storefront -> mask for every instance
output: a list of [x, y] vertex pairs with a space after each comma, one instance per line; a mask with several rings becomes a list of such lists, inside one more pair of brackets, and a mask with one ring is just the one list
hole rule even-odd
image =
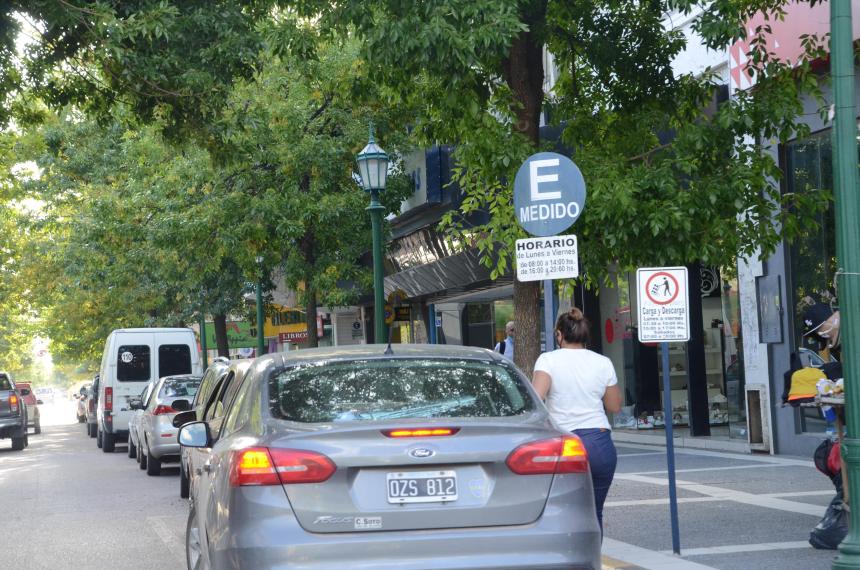
[[[624, 397], [623, 412], [614, 417], [615, 429], [651, 432], [663, 429], [667, 421], [680, 428], [689, 428], [693, 420], [705, 425], [710, 435], [730, 439], [746, 440], [746, 415], [743, 397], [744, 385], [739, 301], [737, 279], [714, 268], [702, 268], [695, 282], [699, 283], [701, 303], [691, 303], [691, 308], [699, 306], [702, 328], [698, 335], [694, 330], [690, 343], [670, 343], [669, 358], [672, 412], [663, 409], [662, 362], [659, 353], [659, 346], [640, 343], [637, 338], [635, 273], [619, 273], [614, 276], [615, 287], [603, 288], [598, 297], [602, 319], [602, 352], [613, 362]], [[707, 399], [697, 406], [689, 388], [697, 384]], [[696, 357], [694, 352], [704, 359], [704, 367], [690, 366]]]

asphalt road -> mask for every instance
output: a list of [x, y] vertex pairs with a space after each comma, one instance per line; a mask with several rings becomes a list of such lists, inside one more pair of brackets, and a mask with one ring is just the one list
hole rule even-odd
[[10, 439], [0, 440], [0, 560], [0, 569], [157, 569], [164, 570], [185, 568], [184, 547], [187, 502], [179, 497], [179, 468], [166, 467], [159, 477], [148, 477], [126, 453], [124, 444], [111, 454], [104, 454], [86, 434], [84, 424], [76, 423], [74, 402], [63, 401], [42, 406], [42, 434], [29, 436], [30, 446], [23, 451], [12, 452]]

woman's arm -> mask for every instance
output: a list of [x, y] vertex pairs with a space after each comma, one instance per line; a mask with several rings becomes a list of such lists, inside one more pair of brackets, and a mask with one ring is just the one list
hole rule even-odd
[[603, 397], [603, 402], [605, 410], [610, 413], [617, 413], [621, 411], [622, 399], [622, 395], [620, 390], [618, 384], [607, 387]]
[[545, 400], [551, 386], [552, 380], [550, 375], [543, 371], [534, 371], [532, 382], [534, 388], [542, 400]]

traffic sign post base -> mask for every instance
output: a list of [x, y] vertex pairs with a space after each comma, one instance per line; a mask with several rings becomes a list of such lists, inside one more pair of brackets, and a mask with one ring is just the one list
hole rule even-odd
[[663, 401], [667, 458], [667, 465], [669, 484], [670, 512], [673, 552], [680, 556], [680, 543], [677, 498], [673, 430], [670, 371], [669, 366], [669, 345], [664, 341], [661, 345], [663, 376]]

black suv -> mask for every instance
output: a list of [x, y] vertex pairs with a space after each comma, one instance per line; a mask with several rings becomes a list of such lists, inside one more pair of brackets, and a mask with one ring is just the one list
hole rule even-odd
[[8, 374], [0, 371], [0, 438], [12, 438], [12, 450], [22, 450], [28, 445], [27, 428], [27, 416], [26, 407], [23, 401], [23, 396], [29, 395], [30, 390], [25, 388], [18, 391]]

